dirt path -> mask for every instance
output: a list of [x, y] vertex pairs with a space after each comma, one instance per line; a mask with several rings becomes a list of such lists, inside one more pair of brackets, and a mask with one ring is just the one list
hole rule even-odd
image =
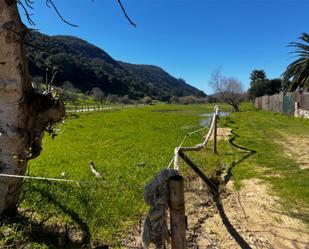
[[279, 199], [270, 195], [268, 187], [259, 180], [253, 179], [243, 181], [244, 187], [238, 192], [234, 190], [232, 182], [228, 184], [226, 192], [221, 199], [222, 205], [214, 205], [210, 199], [209, 195], [198, 190], [197, 186], [191, 186], [186, 193], [187, 212], [189, 221], [188, 242], [188, 248], [200, 249], [209, 248], [231, 249], [242, 248], [259, 248], [305, 249], [309, 249], [309, 241], [308, 230], [302, 221], [295, 218], [290, 217], [282, 211]]
[[[205, 186], [201, 189], [201, 182], [197, 176], [191, 177], [185, 179], [186, 185], [185, 193], [186, 207], [186, 214], [188, 218], [187, 243], [187, 248], [192, 249], [236, 249], [240, 248], [245, 249], [309, 249], [309, 228], [302, 219], [306, 219], [309, 215], [309, 210], [305, 211], [301, 214], [294, 212], [293, 216], [283, 209], [280, 199], [270, 192], [270, 187], [266, 183], [258, 179], [243, 180], [242, 184], [243, 186], [238, 192], [234, 187], [230, 180], [221, 193], [219, 198], [214, 198], [207, 191]], [[305, 148], [309, 148], [309, 136], [297, 137], [289, 137], [282, 135], [283, 139], [279, 142], [286, 154], [296, 159], [302, 169], [309, 169], [309, 154]], [[218, 139], [227, 140], [232, 131], [227, 128], [218, 128]], [[135, 236], [134, 243], [134, 247], [128, 246], [124, 248], [141, 248], [138, 236]], [[170, 248], [169, 245], [165, 248]]]
[[[309, 232], [308, 228], [301, 220], [291, 217], [282, 211], [279, 199], [269, 194], [269, 188], [261, 180], [255, 179], [247, 180], [243, 181], [243, 188], [239, 191], [235, 190], [232, 182], [229, 182], [220, 197], [220, 201], [216, 202], [208, 193], [206, 188], [200, 189], [200, 182], [198, 177], [190, 177], [190, 179], [186, 179], [186, 190], [185, 194], [186, 206], [186, 214], [188, 218], [187, 243], [187, 249], [236, 249], [240, 248], [249, 249], [309, 249]], [[131, 237], [124, 248], [142, 248], [139, 235], [141, 231], [141, 225], [136, 233], [131, 235]], [[166, 248], [170, 248], [169, 244]]]
[[301, 169], [309, 169], [309, 136], [298, 136], [292, 135], [288, 136], [285, 134], [281, 134], [283, 140], [278, 143], [283, 147], [285, 154], [292, 158], [294, 158], [299, 165]]

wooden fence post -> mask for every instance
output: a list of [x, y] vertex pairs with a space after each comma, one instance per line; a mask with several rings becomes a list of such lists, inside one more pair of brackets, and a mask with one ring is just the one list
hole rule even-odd
[[172, 245], [172, 249], [186, 249], [186, 222], [185, 211], [184, 188], [184, 181], [182, 176], [177, 175], [170, 178], [169, 183], [169, 195], [170, 215], [171, 231]]
[[213, 143], [214, 147], [214, 153], [217, 153], [217, 123], [218, 119], [216, 113], [214, 116], [215, 119], [214, 126], [213, 141], [214, 145]]

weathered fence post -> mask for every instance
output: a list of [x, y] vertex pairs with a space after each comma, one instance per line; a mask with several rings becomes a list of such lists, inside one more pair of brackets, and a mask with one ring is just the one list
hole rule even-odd
[[184, 181], [182, 176], [178, 175], [170, 178], [169, 181], [169, 195], [170, 215], [171, 231], [172, 245], [172, 249], [186, 249], [186, 221], [185, 212], [184, 189]]
[[214, 122], [214, 130], [213, 137], [214, 153], [217, 153], [217, 123], [218, 119], [216, 113], [214, 116], [215, 121]]

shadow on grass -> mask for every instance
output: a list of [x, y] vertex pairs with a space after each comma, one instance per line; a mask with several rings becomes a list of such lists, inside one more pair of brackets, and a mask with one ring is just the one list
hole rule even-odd
[[[63, 202], [58, 200], [57, 197], [53, 196], [50, 192], [43, 189], [40, 189], [36, 187], [32, 187], [32, 191], [33, 190], [40, 194], [43, 198], [47, 198], [49, 202], [51, 202], [61, 210], [64, 214], [68, 216], [75, 222], [76, 222], [81, 229], [85, 234], [86, 235], [85, 238], [84, 242], [85, 244], [89, 243], [91, 236], [90, 231], [88, 226], [80, 217], [78, 213], [77, 213], [72, 209], [66, 206]], [[65, 191], [64, 188], [63, 191]]]
[[236, 138], [241, 137], [237, 134], [232, 130], [231, 133], [234, 136], [228, 140], [230, 144], [234, 147], [243, 151], [247, 152], [247, 154], [240, 159], [236, 161], [232, 162], [231, 166], [228, 168], [227, 173], [224, 177], [224, 184], [226, 184], [232, 177], [232, 172], [233, 168], [239, 164], [240, 163], [247, 159], [254, 154], [258, 153], [257, 152], [256, 150], [249, 149], [242, 146], [236, 144], [235, 141]]
[[[33, 248], [34, 244], [35, 243], [48, 245], [48, 248], [54, 249], [59, 248], [81, 248], [81, 244], [76, 244], [69, 240], [67, 236], [66, 231], [55, 226], [51, 229], [46, 229], [46, 226], [41, 222], [37, 222], [32, 219], [28, 217], [22, 212], [17, 212], [14, 217], [11, 212], [10, 216], [4, 215], [0, 216], [0, 229], [4, 229], [8, 233], [12, 233], [5, 236], [4, 248]], [[0, 241], [2, 239], [0, 235]]]
[[[73, 191], [68, 186], [52, 184], [48, 182], [36, 186], [35, 184], [31, 184], [25, 193], [37, 198], [30, 198], [31, 202], [31, 206], [24, 210], [20, 208], [18, 212], [12, 213], [7, 213], [0, 217], [0, 228], [7, 229], [16, 228], [17, 231], [19, 231], [20, 237], [14, 235], [14, 229], [12, 231], [12, 238], [6, 242], [10, 248], [22, 248], [19, 246], [36, 243], [48, 245], [48, 248], [89, 248], [91, 236], [88, 225], [83, 220], [78, 213], [68, 206], [66, 202], [55, 193], [60, 191], [69, 195]], [[63, 215], [70, 218], [72, 222], [68, 223], [59, 217]], [[48, 205], [50, 204], [55, 207], [56, 211], [50, 211]], [[83, 205], [83, 200], [78, 199], [79, 205]], [[19, 241], [21, 237], [23, 241]]]

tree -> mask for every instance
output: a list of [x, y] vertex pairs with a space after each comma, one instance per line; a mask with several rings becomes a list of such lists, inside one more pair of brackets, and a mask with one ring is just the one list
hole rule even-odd
[[186, 105], [197, 103], [198, 101], [196, 97], [191, 95], [192, 96], [188, 96], [180, 97], [179, 99], [179, 103]]
[[72, 83], [73, 82], [67, 81], [65, 81], [62, 86], [62, 89], [65, 91], [73, 92], [73, 93], [77, 91], [76, 87], [75, 89], [74, 87]]
[[[0, 3], [0, 173], [15, 175], [24, 175], [29, 160], [38, 156], [41, 150], [41, 141], [46, 128], [56, 122], [58, 122], [64, 117], [65, 111], [63, 102], [61, 98], [54, 98], [53, 92], [47, 91], [45, 95], [36, 92], [32, 87], [28, 71], [28, 67], [24, 47], [24, 43], [27, 32], [27, 28], [21, 21], [17, 5], [20, 4], [26, 15], [30, 24], [34, 24], [27, 10], [33, 2], [28, 0], [1, 0]], [[0, 215], [5, 211], [15, 213], [23, 180], [19, 178], [0, 177]], [[52, 0], [45, 0], [46, 4], [50, 7], [54, 9], [61, 19], [68, 24], [74, 26], [63, 18], [57, 9]], [[126, 14], [120, 0], [118, 0], [122, 10], [126, 17], [132, 25], [135, 25]]]
[[282, 79], [278, 78], [273, 79], [269, 80], [268, 79], [266, 93], [268, 95], [273, 95], [281, 92], [282, 88]]
[[266, 74], [264, 70], [253, 70], [250, 75], [250, 87], [248, 90], [248, 95], [249, 99], [253, 100], [257, 97], [263, 96], [266, 95], [272, 95], [280, 92], [282, 88], [282, 82], [280, 78], [278, 79], [273, 79], [269, 80], [266, 76]]
[[69, 81], [65, 81], [63, 84], [61, 89], [59, 89], [61, 92], [63, 99], [65, 102], [70, 101], [74, 102], [76, 101], [78, 97], [76, 93], [77, 93], [78, 90], [75, 88], [74, 88], [73, 84]]
[[151, 97], [147, 96], [145, 96], [144, 98], [143, 96], [142, 103], [146, 105], [146, 104], [149, 105], [153, 104], [153, 101]]
[[231, 77], [227, 77], [222, 75], [220, 70], [215, 70], [212, 74], [212, 75], [211, 79], [209, 83], [215, 93], [217, 93], [220, 100], [232, 106], [235, 111], [239, 111], [239, 105], [244, 98], [245, 95], [243, 91], [242, 84], [240, 81], [235, 78]]
[[[5, 1], [0, 1], [0, 61], [0, 154], [0, 173], [23, 175], [26, 170], [28, 160], [34, 158], [40, 154], [41, 148], [41, 141], [44, 131], [49, 124], [60, 121], [64, 115], [64, 106], [62, 100], [53, 98], [51, 93], [44, 95], [35, 91], [32, 87], [28, 71], [28, 66], [26, 61], [26, 57], [22, 42], [27, 32], [27, 30], [21, 21], [15, 0], [9, 0]], [[3, 211], [14, 212], [16, 208], [22, 183], [21, 179], [15, 178], [2, 178], [0, 180], [0, 215]]]
[[132, 102], [132, 100], [128, 97], [130, 96], [126, 95], [120, 98], [120, 102], [123, 104], [131, 104]]
[[169, 101], [169, 102], [174, 104], [177, 103], [175, 104], [179, 103], [179, 97], [176, 96], [172, 96]]
[[115, 103], [119, 102], [119, 96], [117, 95], [113, 95], [115, 94], [111, 95], [109, 94], [106, 99], [109, 103]]
[[251, 86], [260, 81], [263, 81], [267, 79], [266, 75], [264, 70], [254, 70], [251, 72], [250, 79], [250, 86]]
[[104, 93], [99, 87], [95, 87], [91, 90], [90, 94], [93, 98], [96, 101], [100, 101], [102, 103], [104, 99]]
[[289, 46], [295, 48], [295, 51], [293, 52], [298, 58], [288, 66], [283, 74], [283, 79], [286, 91], [293, 91], [299, 88], [305, 90], [309, 90], [309, 34], [303, 33], [299, 39], [305, 43], [296, 42], [292, 42]]

